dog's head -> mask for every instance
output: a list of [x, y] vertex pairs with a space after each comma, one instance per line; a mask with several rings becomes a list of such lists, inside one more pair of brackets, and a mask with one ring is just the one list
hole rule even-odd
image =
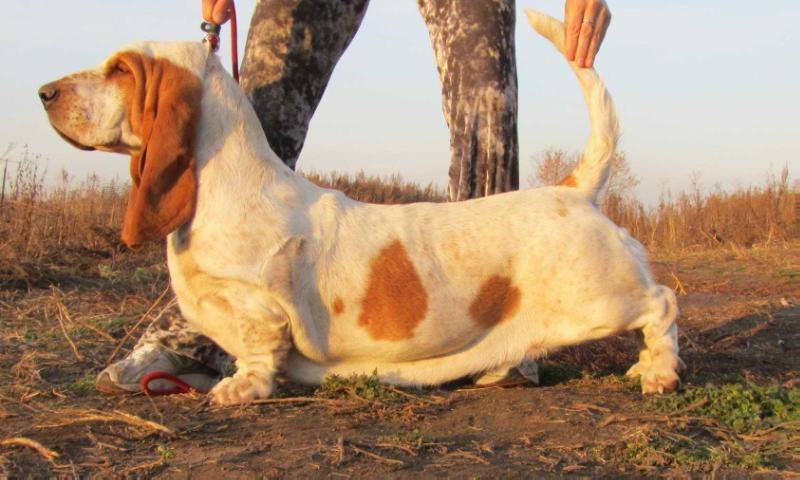
[[192, 218], [195, 208], [197, 184], [195, 170], [194, 149], [208, 48], [198, 42], [148, 43], [129, 46], [114, 54], [98, 67], [73, 74], [40, 87], [39, 95], [53, 127], [68, 142], [81, 149], [110, 151], [132, 155], [130, 169], [133, 184], [124, 221], [122, 239], [131, 247], [139, 246], [148, 241], [162, 238]]

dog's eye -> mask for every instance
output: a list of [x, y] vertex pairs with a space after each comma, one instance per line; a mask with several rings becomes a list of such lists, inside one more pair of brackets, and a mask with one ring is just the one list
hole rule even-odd
[[130, 70], [127, 65], [123, 62], [118, 62], [111, 68], [110, 73], [112, 75], [122, 75], [126, 74], [130, 72]]

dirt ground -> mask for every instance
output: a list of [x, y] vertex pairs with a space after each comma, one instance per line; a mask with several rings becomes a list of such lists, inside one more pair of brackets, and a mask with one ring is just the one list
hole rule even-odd
[[[102, 254], [95, 252], [70, 252], [37, 265], [0, 266], [0, 478], [124, 476], [187, 478], [318, 477], [521, 477], [682, 475], [716, 474], [733, 478], [800, 476], [800, 243], [768, 248], [734, 248], [653, 254], [653, 267], [660, 281], [680, 292], [680, 346], [687, 365], [683, 392], [664, 399], [642, 398], [637, 385], [621, 375], [636, 359], [635, 337], [627, 335], [555, 353], [542, 361], [543, 386], [521, 385], [475, 389], [467, 381], [420, 391], [374, 385], [364, 377], [317, 390], [283, 383], [277, 400], [239, 408], [217, 408], [198, 395], [160, 397], [103, 395], [93, 389], [93, 379], [113, 355], [121, 358], [150, 320], [177, 312], [166, 290], [167, 274], [158, 252]], [[761, 414], [755, 420], [746, 410], [753, 403]]]

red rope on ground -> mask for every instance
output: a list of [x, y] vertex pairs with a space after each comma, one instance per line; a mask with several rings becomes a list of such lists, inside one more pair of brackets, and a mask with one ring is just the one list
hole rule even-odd
[[[196, 389], [173, 374], [162, 371], [155, 371], [147, 374], [143, 377], [140, 383], [140, 388], [142, 392], [149, 396], [160, 396], [176, 394], [186, 394], [195, 391], [195, 392], [206, 393]], [[154, 390], [150, 389], [149, 384], [156, 380], [166, 380], [173, 383], [176, 387], [159, 390]]]

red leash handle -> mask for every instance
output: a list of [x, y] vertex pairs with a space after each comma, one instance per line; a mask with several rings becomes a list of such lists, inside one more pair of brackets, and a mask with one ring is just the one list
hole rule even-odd
[[[140, 388], [142, 392], [149, 396], [160, 396], [176, 394], [186, 394], [194, 391], [199, 392], [199, 391], [173, 374], [162, 371], [155, 371], [147, 374], [143, 377], [140, 383]], [[155, 380], [166, 380], [176, 385], [172, 388], [152, 390], [148, 385]]]
[[[228, 11], [231, 24], [231, 47], [232, 75], [236, 82], [239, 83], [238, 41], [237, 19], [234, 1], [231, 0]], [[219, 36], [221, 29], [220, 25], [204, 21], [201, 24], [201, 30], [207, 34], [204, 41], [208, 43], [213, 51], [217, 51], [219, 47], [220, 41]]]
[[232, 69], [233, 77], [238, 84], [239, 82], [238, 41], [236, 9], [233, 1], [231, 0], [229, 12], [230, 13], [231, 31], [231, 47]]

